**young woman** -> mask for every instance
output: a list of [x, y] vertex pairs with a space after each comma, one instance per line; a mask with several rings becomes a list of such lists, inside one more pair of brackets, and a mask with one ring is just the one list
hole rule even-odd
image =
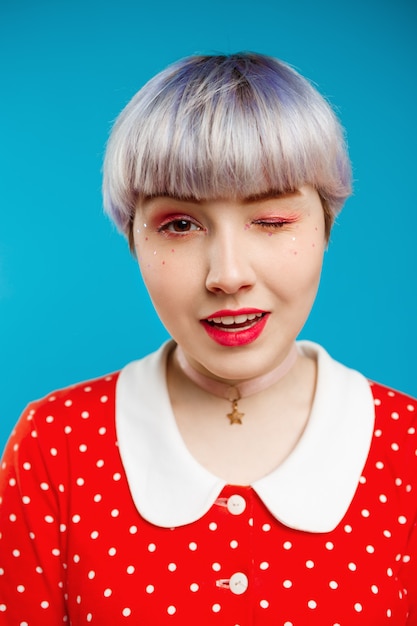
[[[105, 208], [129, 240], [155, 308], [172, 337], [159, 351], [106, 377], [59, 391], [28, 406], [11, 437], [1, 466], [0, 625], [56, 626], [63, 623], [155, 626], [201, 624], [225, 626], [400, 626], [417, 624], [417, 470], [416, 401], [372, 382], [333, 360], [322, 347], [310, 342], [295, 342], [314, 301], [332, 221], [350, 192], [350, 169], [340, 125], [326, 102], [308, 82], [285, 64], [265, 56], [248, 53], [228, 56], [193, 56], [170, 66], [142, 88], [120, 115], [110, 137], [104, 167]], [[131, 314], [132, 341], [138, 341], [134, 322], [140, 311]]]

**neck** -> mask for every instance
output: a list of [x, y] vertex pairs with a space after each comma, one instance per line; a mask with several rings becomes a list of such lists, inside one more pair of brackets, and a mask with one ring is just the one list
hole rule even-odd
[[229, 384], [216, 380], [204, 375], [193, 367], [187, 359], [181, 347], [178, 345], [176, 349], [177, 362], [183, 373], [198, 386], [213, 395], [224, 398], [232, 402], [241, 398], [244, 398], [264, 390], [276, 383], [286, 375], [296, 362], [298, 354], [295, 342], [284, 360], [275, 368], [269, 372], [261, 376], [246, 380], [239, 383]]

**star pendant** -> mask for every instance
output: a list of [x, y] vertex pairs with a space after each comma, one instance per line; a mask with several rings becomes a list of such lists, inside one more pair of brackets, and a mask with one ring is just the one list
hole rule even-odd
[[237, 404], [237, 400], [232, 401], [232, 409], [231, 413], [228, 413], [227, 416], [230, 420], [230, 424], [242, 424], [242, 420], [241, 419], [244, 415], [244, 413], [239, 412]]

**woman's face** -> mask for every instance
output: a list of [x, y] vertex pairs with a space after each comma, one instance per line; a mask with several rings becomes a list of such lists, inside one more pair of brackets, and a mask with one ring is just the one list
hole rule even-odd
[[163, 323], [176, 342], [181, 345], [190, 362], [203, 373], [227, 380], [240, 380], [264, 374], [282, 361], [305, 322], [314, 301], [319, 283], [325, 246], [324, 217], [320, 196], [311, 186], [304, 186], [300, 190], [283, 195], [273, 193], [247, 198], [197, 201], [161, 196], [144, 200], [137, 208], [134, 224], [134, 242], [142, 275], [154, 305]]

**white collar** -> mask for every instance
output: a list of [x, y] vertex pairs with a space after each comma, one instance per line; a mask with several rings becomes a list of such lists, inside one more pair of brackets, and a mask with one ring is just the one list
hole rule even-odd
[[[361, 374], [334, 361], [322, 347], [311, 342], [302, 341], [297, 344], [302, 353], [317, 359], [318, 373], [315, 397], [310, 417], [303, 435], [290, 455], [276, 470], [251, 485], [275, 518], [290, 528], [311, 532], [330, 532], [341, 521], [351, 502], [367, 457], [374, 427], [374, 405], [369, 383]], [[172, 342], [167, 342], [156, 352], [123, 368], [118, 378], [116, 390], [116, 426], [120, 452], [132, 496], [138, 511], [148, 521], [160, 527], [175, 527], [194, 522], [200, 518], [211, 508], [226, 483], [213, 475], [196, 461], [185, 446], [176, 424], [170, 404], [165, 375], [167, 354], [172, 347]]]

